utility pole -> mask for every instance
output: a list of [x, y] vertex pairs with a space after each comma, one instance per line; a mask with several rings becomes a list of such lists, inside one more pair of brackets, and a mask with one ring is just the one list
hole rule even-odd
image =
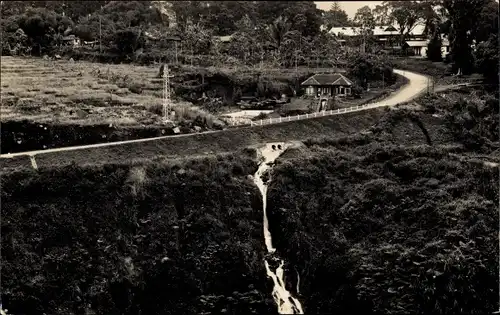
[[170, 75], [168, 65], [166, 65], [164, 70], [163, 79], [164, 77], [163, 102], [163, 110], [164, 122], [167, 122], [169, 119], [169, 114], [171, 105], [170, 92], [170, 85], [169, 78], [173, 77], [173, 75]]
[[175, 41], [175, 56], [176, 64], [178, 64], [178, 51], [177, 46], [178, 44], [176, 40]]
[[101, 5], [101, 10], [99, 14], [99, 42], [100, 50], [100, 54], [102, 54], [102, 34], [101, 19], [102, 7]]
[[297, 67], [297, 56], [298, 52], [296, 49], [295, 54], [295, 70], [296, 74], [298, 70]]
[[364, 23], [362, 26], [362, 31], [361, 29], [362, 33], [363, 41], [362, 48], [364, 54], [366, 51], [366, 49], [365, 44], [366, 46], [365, 39], [365, 34]]

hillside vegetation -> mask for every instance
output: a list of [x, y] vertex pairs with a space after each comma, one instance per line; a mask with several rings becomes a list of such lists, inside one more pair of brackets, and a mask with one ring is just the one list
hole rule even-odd
[[289, 262], [291, 270], [297, 270], [301, 280], [301, 294], [305, 300], [306, 312], [346, 314], [356, 311], [365, 314], [484, 314], [496, 309], [498, 297], [498, 251], [496, 246], [498, 237], [498, 167], [485, 166], [481, 160], [459, 159], [449, 153], [462, 154], [452, 147], [394, 146], [374, 141], [366, 144], [308, 141], [302, 150], [291, 152], [275, 167], [269, 194], [270, 223], [276, 246]]
[[13, 314], [207, 314], [203, 312], [234, 314], [255, 314], [270, 313], [274, 309], [262, 262], [263, 246], [260, 241], [262, 230], [259, 193], [247, 175], [256, 171], [255, 151], [250, 150], [232, 155], [220, 155], [202, 159], [180, 160], [159, 160], [145, 164], [111, 164], [101, 167], [89, 167], [72, 166], [36, 172], [31, 171], [2, 175], [2, 272], [2, 297], [3, 305]]
[[[257, 169], [255, 150], [237, 150], [235, 135], [247, 140], [244, 145], [294, 138], [303, 140], [304, 146], [285, 153], [274, 168], [269, 194], [270, 225], [275, 245], [287, 262], [287, 282], [300, 276], [300, 299], [307, 313], [333, 312], [346, 315], [356, 311], [366, 314], [483, 314], [496, 308], [498, 255], [497, 251], [498, 159], [489, 118], [495, 115], [494, 109], [473, 110], [494, 102], [481, 102], [485, 95], [470, 100], [453, 91], [448, 104], [438, 97], [418, 99], [411, 107], [381, 111], [383, 118], [361, 134], [342, 138], [368, 122], [365, 117], [354, 124], [349, 120], [337, 125], [339, 132], [320, 138], [306, 140], [312, 128], [322, 129], [321, 120], [312, 120], [289, 129], [275, 129], [266, 137], [241, 133], [219, 138], [218, 149], [235, 153], [195, 155], [209, 149], [206, 139], [195, 146], [179, 138], [185, 147], [155, 147], [159, 151], [172, 152], [172, 157], [152, 157], [151, 150], [143, 146], [144, 159], [139, 162], [121, 162], [110, 158], [118, 148], [105, 150], [98, 156], [79, 153], [78, 165], [58, 166], [58, 155], [40, 156], [40, 171], [7, 169], [2, 174], [2, 268], [4, 273], [2, 299], [5, 306], [15, 314], [47, 313], [86, 314], [273, 313], [276, 309], [271, 298], [272, 283], [266, 279], [263, 264], [262, 212], [260, 196], [250, 177]], [[465, 133], [454, 128], [459, 122], [446, 118], [454, 112], [457, 119], [482, 112], [482, 119], [472, 117]], [[480, 146], [469, 146], [473, 139], [484, 139]], [[417, 103], [434, 105], [420, 108]], [[467, 107], [453, 106], [465, 102]]]

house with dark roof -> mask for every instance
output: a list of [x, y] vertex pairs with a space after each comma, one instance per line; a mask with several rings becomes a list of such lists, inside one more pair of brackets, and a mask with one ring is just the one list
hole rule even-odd
[[343, 75], [339, 73], [332, 74], [315, 74], [300, 84], [305, 88], [305, 94], [309, 96], [314, 96], [318, 97], [323, 96], [333, 96], [337, 95], [342, 96], [350, 95], [353, 82]]

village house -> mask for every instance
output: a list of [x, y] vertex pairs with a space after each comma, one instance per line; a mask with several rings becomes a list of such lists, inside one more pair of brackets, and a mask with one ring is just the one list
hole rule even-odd
[[[399, 39], [400, 34], [394, 26], [390, 25], [380, 26], [376, 26], [370, 31], [370, 35], [374, 37], [376, 41], [382, 48], [394, 51], [400, 51], [401, 49], [405, 49], [415, 56], [425, 57], [427, 52], [427, 46], [429, 42], [428, 36], [424, 34], [425, 26], [420, 24], [414, 27], [409, 33], [402, 48]], [[329, 33], [337, 37], [340, 44], [345, 46], [347, 38], [362, 36], [362, 27], [334, 27], [330, 29]], [[442, 39], [442, 52], [443, 58], [450, 50], [450, 45], [448, 40], [444, 37]]]
[[331, 97], [336, 95], [340, 96], [344, 96], [351, 95], [351, 89], [353, 85], [353, 82], [340, 73], [335, 73], [333, 74], [316, 74], [312, 76], [305, 81], [301, 83], [301, 86], [305, 87], [305, 94], [308, 96], [312, 96], [319, 97], [326, 96]]

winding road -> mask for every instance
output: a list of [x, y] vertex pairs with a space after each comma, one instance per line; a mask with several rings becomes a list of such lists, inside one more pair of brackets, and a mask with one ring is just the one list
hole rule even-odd
[[[361, 111], [382, 107], [391, 106], [410, 101], [418, 96], [426, 90], [430, 81], [430, 77], [416, 73], [402, 70], [394, 69], [394, 72], [407, 78], [409, 82], [399, 90], [395, 92], [390, 96], [380, 101], [359, 107], [352, 111]], [[26, 156], [30, 157], [41, 154], [53, 153], [65, 151], [83, 150], [86, 149], [123, 145], [133, 143], [149, 142], [162, 139], [180, 137], [189, 137], [194, 135], [198, 135], [201, 133], [197, 133], [193, 134], [188, 134], [169, 136], [165, 136], [150, 138], [112, 142], [88, 145], [64, 147], [50, 149], [4, 154], [0, 154], [0, 158], [12, 158], [20, 156]], [[204, 134], [226, 132], [223, 130], [221, 131], [210, 131], [204, 132]], [[307, 119], [317, 118], [317, 116], [310, 115]], [[351, 111], [345, 111], [337, 114], [343, 114]], [[274, 123], [279, 123], [279, 121], [275, 121]]]

